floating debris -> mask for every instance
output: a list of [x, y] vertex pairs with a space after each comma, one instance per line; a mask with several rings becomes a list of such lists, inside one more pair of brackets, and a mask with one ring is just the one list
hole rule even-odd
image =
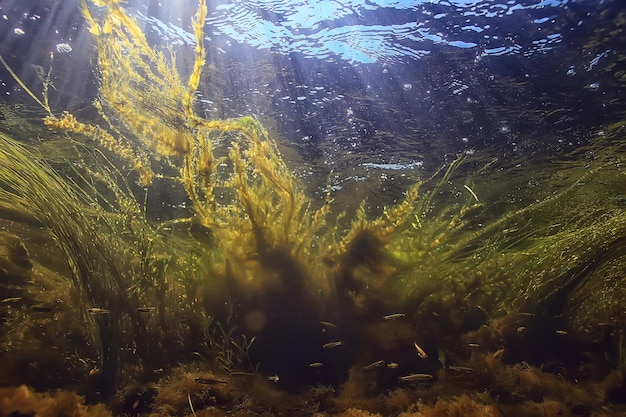
[[414, 340], [414, 347], [415, 347], [420, 358], [425, 359], [427, 359], [428, 358], [428, 354], [426, 353], [424, 349], [422, 349]]
[[500, 348], [495, 352], [493, 353], [492, 357], [498, 359], [496, 358], [500, 358], [503, 355], [505, 350], [504, 348]]
[[0, 304], [16, 303], [22, 300], [22, 297], [11, 297], [0, 300]]
[[330, 342], [323, 345], [322, 347], [325, 349], [330, 349], [338, 347], [342, 345], [342, 342], [340, 341], [333, 341], [335, 342]]
[[469, 343], [468, 346], [472, 348], [479, 348], [480, 346], [479, 344], [475, 343]]
[[142, 313], [150, 313], [155, 311], [156, 309], [157, 308], [152, 306], [150, 307], [140, 307], [136, 309], [137, 312]]
[[392, 314], [383, 316], [383, 319], [386, 320], [394, 320], [405, 317], [406, 315], [403, 313], [394, 313], [396, 314]]
[[385, 361], [381, 360], [378, 360], [364, 367], [364, 370], [368, 371], [369, 370], [380, 367], [381, 366], [385, 364]]
[[479, 202], [479, 200], [477, 196], [473, 190], [467, 185], [464, 185], [464, 188], [469, 191], [476, 201], [477, 202]]
[[416, 373], [400, 377], [399, 380], [403, 382], [422, 381], [429, 381], [433, 379], [433, 376], [429, 374], [420, 373]]
[[319, 368], [323, 367], [323, 363], [319, 362], [312, 362], [314, 363], [310, 363], [308, 366], [312, 368]]
[[445, 353], [442, 349], [439, 349], [438, 352], [438, 361], [445, 366], [446, 362], [447, 364], [447, 359]]
[[324, 327], [331, 328], [335, 328], [337, 327], [334, 323], [326, 321], [320, 321], [320, 324]]
[[276, 373], [276, 375], [268, 377], [267, 380], [275, 383], [279, 382], [280, 379], [278, 375]]
[[395, 362], [390, 362], [386, 364], [389, 369], [397, 369], [399, 366], [399, 364]]
[[563, 336], [564, 336], [568, 334], [568, 332], [564, 330], [556, 330], [556, 334]]

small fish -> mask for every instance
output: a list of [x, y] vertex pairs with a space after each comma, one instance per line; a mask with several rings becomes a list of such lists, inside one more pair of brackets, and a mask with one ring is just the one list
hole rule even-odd
[[526, 327], [525, 326], [521, 326], [516, 329], [518, 333], [523, 333], [526, 329]]
[[390, 362], [386, 364], [389, 369], [397, 369], [399, 366], [399, 364], [394, 362]]
[[37, 312], [48, 313], [53, 311], [53, 309], [50, 305], [42, 304], [35, 304], [37, 305], [32, 305], [31, 308], [32, 311]]
[[427, 353], [414, 341], [414, 346], [416, 349], [419, 357], [423, 359], [427, 359], [428, 357]]
[[272, 382], [276, 383], [279, 382], [280, 379], [278, 375], [276, 373], [276, 375], [268, 377], [267, 379]]
[[8, 297], [10, 298], [6, 298], [0, 301], [0, 303], [13, 303], [18, 302], [22, 300], [22, 297]]
[[247, 377], [256, 376], [256, 373], [247, 372], [233, 371], [234, 372], [230, 372], [230, 376], [239, 377]]
[[100, 308], [88, 308], [87, 311], [92, 314], [97, 315], [103, 315], [110, 314], [110, 310], [108, 310]]
[[225, 384], [228, 382], [227, 381], [215, 378], [209, 377], [196, 377], [195, 376], [194, 381], [200, 384], [207, 385]]
[[156, 310], [156, 307], [151, 306], [149, 307], [140, 307], [136, 309], [137, 312], [142, 313], [150, 313]]
[[383, 319], [386, 320], [394, 320], [405, 317], [406, 315], [403, 313], [394, 313], [396, 314], [392, 314], [383, 316]]
[[310, 363], [308, 366], [312, 368], [319, 368], [323, 367], [323, 363], [319, 362], [312, 362], [314, 363]]
[[408, 382], [413, 381], [429, 381], [433, 379], [433, 376], [429, 374], [418, 373], [416, 374], [410, 374], [399, 378], [400, 381]]
[[193, 380], [198, 383], [200, 384], [204, 384], [209, 385], [221, 383], [227, 383], [227, 381], [221, 380], [211, 377], [194, 377]]
[[320, 323], [323, 327], [332, 328], [336, 328], [337, 326], [333, 323], [326, 321], [320, 321]]
[[377, 361], [376, 361], [364, 367], [364, 370], [370, 370], [381, 366], [385, 364], [385, 361], [381, 360]]
[[479, 344], [475, 343], [469, 343], [468, 346], [472, 348], [479, 348], [480, 346]]
[[563, 336], [564, 336], [568, 334], [568, 332], [564, 330], [556, 330], [556, 334]]
[[449, 366], [446, 368], [453, 371], [464, 372], [473, 372], [474, 370], [474, 369], [470, 367], [460, 366]]
[[325, 349], [330, 349], [338, 347], [342, 345], [342, 342], [340, 341], [333, 341], [335, 342], [330, 342], [323, 345], [322, 347]]

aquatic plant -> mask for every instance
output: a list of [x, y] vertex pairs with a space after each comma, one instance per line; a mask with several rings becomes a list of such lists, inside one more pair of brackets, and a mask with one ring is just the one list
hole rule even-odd
[[[120, 338], [126, 324], [131, 326], [132, 340], [144, 361], [149, 353], [142, 351], [145, 327], [137, 310], [145, 305], [145, 299], [139, 288], [149, 282], [152, 288], [159, 289], [153, 280], [159, 273], [154, 264], [146, 265], [146, 259], [152, 260], [149, 247], [132, 245], [138, 242], [149, 245], [150, 240], [144, 235], [148, 229], [144, 228], [133, 217], [136, 207], [124, 205], [130, 201], [118, 195], [116, 201], [119, 208], [115, 215], [105, 211], [93, 195], [62, 178], [44, 162], [23, 146], [4, 135], [0, 135], [0, 196], [1, 206], [30, 216], [50, 230], [51, 235], [63, 253], [75, 288], [79, 290], [78, 301], [82, 307], [80, 311], [93, 334], [93, 339], [100, 348], [101, 359], [100, 368], [96, 373], [102, 378], [104, 387], [110, 387], [116, 378], [118, 357], [124, 341]], [[129, 247], [138, 252], [128, 253]]]
[[[419, 346], [415, 340], [403, 340], [408, 335], [429, 342], [420, 357], [432, 356], [421, 365], [432, 373], [448, 362], [466, 362], [463, 334], [506, 314], [564, 315], [575, 330], [582, 330], [617, 312], [625, 284], [618, 265], [625, 265], [618, 249], [623, 248], [626, 224], [622, 201], [614, 196], [615, 187], [623, 186], [623, 143], [617, 126], [603, 143], [572, 156], [572, 161], [544, 171], [546, 195], [530, 198], [518, 206], [507, 204], [490, 185], [516, 180], [506, 166], [495, 161], [456, 157], [435, 174], [410, 186], [398, 203], [372, 217], [364, 201], [354, 215], [336, 213], [337, 224], [327, 225], [333, 206], [330, 191], [322, 203], [313, 201], [283, 160], [276, 143], [259, 120], [251, 117], [208, 121], [196, 115], [194, 95], [199, 86], [205, 58], [203, 24], [208, 9], [202, 0], [192, 24], [196, 42], [191, 71], [184, 82], [173, 52], [153, 49], [135, 20], [114, 0], [81, 5], [97, 48], [100, 89], [94, 105], [98, 112], [98, 121], [80, 121], [67, 111], [56, 116], [48, 104], [45, 83], [42, 100], [21, 85], [46, 112], [45, 126], [84, 142], [85, 136], [95, 142], [76, 150], [81, 160], [68, 178], [53, 170], [27, 149], [4, 136], [1, 142], [0, 206], [29, 214], [50, 229], [69, 264], [73, 282], [87, 302], [82, 311], [100, 348], [103, 386], [113, 388], [121, 346], [131, 348], [140, 358], [139, 362], [124, 355], [123, 362], [141, 363], [144, 380], [193, 352], [228, 371], [257, 369], [249, 351], [264, 325], [254, 329], [237, 326], [250, 306], [271, 312], [281, 334], [266, 342], [274, 362], [283, 362], [283, 352], [303, 354], [287, 366], [296, 374], [311, 370], [312, 357], [325, 354], [319, 330], [319, 319], [340, 319], [346, 346], [372, 342], [378, 354], [398, 353]], [[173, 185], [184, 197], [188, 214], [163, 221], [151, 218], [145, 207], [149, 194], [161, 184]], [[363, 380], [370, 375], [347, 368], [370, 357], [351, 350], [339, 368], [355, 387], [383, 387]], [[369, 337], [379, 320], [388, 325], [378, 338], [396, 338], [390, 342]], [[399, 317], [407, 317], [409, 330], [400, 336], [401, 325], [388, 324]], [[204, 242], [192, 237], [193, 227], [206, 235]], [[462, 164], [475, 164], [475, 171], [461, 173]], [[230, 301], [226, 316], [221, 316], [223, 301]], [[622, 340], [617, 348], [621, 363], [624, 357]], [[623, 334], [623, 321], [610, 324]], [[177, 227], [187, 227], [185, 233], [170, 232]], [[608, 281], [598, 280], [598, 274], [611, 276]], [[293, 331], [298, 337], [281, 337]]]
[[[326, 218], [330, 210], [331, 196], [327, 194], [325, 203], [316, 210], [311, 210], [311, 204], [290, 169], [285, 165], [275, 144], [261, 124], [251, 117], [223, 120], [205, 120], [195, 115], [193, 109], [193, 95], [198, 86], [204, 57], [202, 21], [207, 7], [202, 1], [192, 23], [196, 39], [195, 59], [192, 71], [186, 84], [177, 70], [175, 57], [152, 49], [134, 20], [115, 2], [98, 2], [104, 9], [96, 20], [84, 4], [84, 12], [98, 46], [98, 65], [101, 81], [100, 94], [95, 105], [109, 126], [108, 130], [77, 121], [70, 113], [48, 116], [45, 122], [50, 128], [88, 135], [129, 163], [139, 174], [139, 184], [148, 185], [156, 177], [180, 183], [189, 198], [193, 218], [177, 219], [172, 223], [196, 222], [209, 230], [219, 243], [205, 254], [210, 257], [213, 273], [238, 282], [243, 291], [251, 293], [265, 286], [271, 275], [286, 273], [276, 269], [276, 259], [284, 254], [294, 262], [308, 293], [329, 296], [334, 292], [333, 279], [335, 264], [346, 270], [354, 260], [343, 255], [369, 235], [385, 244], [395, 239], [392, 235], [407, 225], [411, 216], [428, 204], [429, 198], [422, 199], [421, 207], [412, 206], [420, 198], [418, 183], [407, 192], [404, 202], [388, 209], [377, 219], [367, 220], [364, 208], [359, 211], [350, 232], [338, 241], [335, 230], [326, 226]], [[151, 172], [158, 159], [165, 162], [175, 175], [167, 176]], [[443, 177], [441, 185], [447, 180], [458, 164], [454, 162]], [[302, 267], [316, 264], [315, 269]], [[331, 259], [320, 264], [319, 259]]]

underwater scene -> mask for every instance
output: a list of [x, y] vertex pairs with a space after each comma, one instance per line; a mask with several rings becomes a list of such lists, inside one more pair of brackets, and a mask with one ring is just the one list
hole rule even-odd
[[626, 416], [626, 3], [617, 0], [0, 0], [0, 416], [203, 416], [428, 417], [435, 416]]

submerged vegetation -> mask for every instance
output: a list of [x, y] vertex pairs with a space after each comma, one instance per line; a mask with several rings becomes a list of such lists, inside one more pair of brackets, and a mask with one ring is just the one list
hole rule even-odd
[[[90, 400], [106, 400], [119, 390], [118, 413], [168, 415], [223, 415], [226, 409], [306, 415], [325, 412], [348, 416], [387, 415], [459, 415], [461, 408], [476, 415], [495, 415], [517, 403], [529, 415], [547, 415], [575, 409], [599, 413], [624, 391], [626, 313], [622, 301], [626, 292], [626, 217], [623, 124], [610, 125], [598, 141], [540, 172], [524, 171], [524, 160], [509, 168], [501, 161], [459, 156], [430, 177], [411, 185], [400, 202], [371, 217], [365, 201], [354, 214], [337, 211], [329, 187], [323, 202], [313, 200], [282, 158], [276, 142], [255, 117], [208, 121], [196, 115], [194, 97], [205, 61], [203, 25], [208, 9], [202, 0], [192, 24], [196, 40], [194, 64], [185, 82], [174, 54], [153, 49], [136, 23], [116, 1], [99, 0], [82, 7], [96, 44], [100, 87], [95, 105], [98, 121], [79, 121], [72, 113], [52, 110], [47, 100], [48, 80], [41, 99], [15, 78], [46, 112], [45, 126], [70, 138], [67, 165], [54, 162], [35, 146], [23, 145], [6, 134], [0, 134], [0, 250], [3, 331], [1, 361], [9, 364], [0, 380], [5, 385], [32, 384], [43, 370], [22, 374], [21, 360], [40, 366], [56, 363], [52, 383], [70, 389], [80, 380], [91, 383], [82, 393]], [[1, 391], [1, 415], [36, 412], [51, 401], [23, 387]], [[159, 220], [149, 214], [150, 194], [167, 185], [180, 195], [187, 214]], [[530, 181], [538, 182], [536, 194], [502, 195], [502, 182], [517, 190]], [[60, 391], [58, 403], [69, 402], [75, 415], [88, 413], [79, 398]], [[51, 342], [58, 351], [29, 359], [34, 339], [41, 349]], [[578, 382], [594, 389], [598, 396], [584, 395]], [[300, 392], [290, 400], [277, 388]], [[65, 265], [49, 259], [55, 250]]]

